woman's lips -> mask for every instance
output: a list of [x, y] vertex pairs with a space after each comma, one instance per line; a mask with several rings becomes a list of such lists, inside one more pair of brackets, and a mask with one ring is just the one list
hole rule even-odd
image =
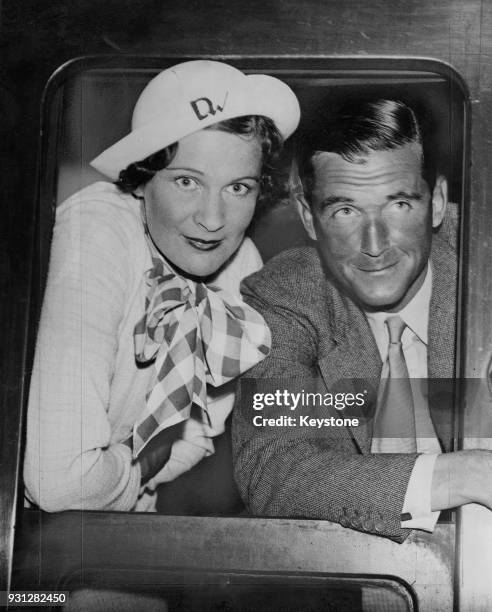
[[194, 248], [201, 251], [208, 251], [212, 250], [216, 248], [220, 245], [222, 241], [221, 239], [217, 240], [207, 240], [195, 237], [188, 236], [184, 236], [187, 242]]

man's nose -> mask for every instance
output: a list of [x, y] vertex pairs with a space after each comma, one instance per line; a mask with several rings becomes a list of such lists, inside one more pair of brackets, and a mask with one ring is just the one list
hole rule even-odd
[[361, 251], [369, 256], [376, 257], [382, 254], [389, 247], [389, 233], [387, 225], [380, 217], [367, 220], [363, 228], [361, 242]]
[[221, 192], [207, 191], [201, 197], [194, 215], [194, 219], [195, 223], [204, 229], [209, 232], [216, 232], [224, 226], [225, 220], [225, 205]]

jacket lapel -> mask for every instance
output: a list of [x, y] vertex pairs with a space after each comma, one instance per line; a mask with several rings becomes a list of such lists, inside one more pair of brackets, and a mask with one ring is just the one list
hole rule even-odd
[[430, 306], [429, 321], [428, 366], [429, 390], [429, 407], [432, 420], [441, 444], [445, 450], [450, 450], [451, 443], [453, 436], [453, 412], [455, 379], [456, 327], [457, 279], [458, 275], [456, 250], [450, 241], [442, 237], [441, 232], [434, 238], [432, 252], [433, 280], [433, 287]]
[[361, 453], [370, 453], [371, 435], [371, 428], [364, 422], [369, 419], [374, 411], [382, 365], [378, 349], [366, 318], [360, 309], [350, 300], [339, 293], [335, 290], [326, 303], [330, 305], [324, 317], [325, 325], [331, 326], [330, 335], [332, 343], [329, 347], [320, 347], [320, 357], [318, 361], [318, 367], [327, 388], [329, 392], [363, 393], [366, 398], [362, 424], [358, 427], [350, 427], [351, 435]]

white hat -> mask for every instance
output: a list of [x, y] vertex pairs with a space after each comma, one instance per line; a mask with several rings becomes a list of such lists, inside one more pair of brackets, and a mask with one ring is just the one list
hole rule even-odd
[[300, 112], [298, 100], [288, 85], [276, 78], [266, 75], [246, 75], [237, 69], [224, 63], [206, 60], [197, 60], [178, 64], [160, 73], [148, 83], [138, 99], [133, 112], [131, 132], [106, 150], [91, 162], [92, 166], [113, 180], [117, 180], [120, 172], [133, 162], [139, 161], [190, 134], [221, 121], [245, 115], [262, 115], [272, 119], [284, 139], [291, 135], [299, 124]]

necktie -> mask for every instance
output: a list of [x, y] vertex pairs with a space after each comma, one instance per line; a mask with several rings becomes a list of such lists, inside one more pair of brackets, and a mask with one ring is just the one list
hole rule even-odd
[[207, 408], [207, 384], [217, 387], [235, 378], [266, 357], [270, 348], [270, 332], [261, 315], [237, 298], [219, 289], [191, 281], [177, 274], [161, 256], [148, 237], [153, 266], [145, 275], [149, 289], [146, 300], [145, 314], [137, 324], [134, 333], [136, 363], [147, 364], [153, 361], [154, 372], [146, 399], [146, 408], [133, 427], [133, 456], [137, 456], [149, 441], [161, 431], [189, 418], [193, 403], [199, 407], [204, 424], [209, 424]]
[[388, 377], [381, 380], [376, 413], [374, 418], [372, 446], [371, 451], [375, 453], [409, 453], [417, 451], [413, 394], [401, 342], [402, 335], [406, 325], [399, 316], [387, 317], [386, 322], [389, 334], [389, 339], [387, 363]]

